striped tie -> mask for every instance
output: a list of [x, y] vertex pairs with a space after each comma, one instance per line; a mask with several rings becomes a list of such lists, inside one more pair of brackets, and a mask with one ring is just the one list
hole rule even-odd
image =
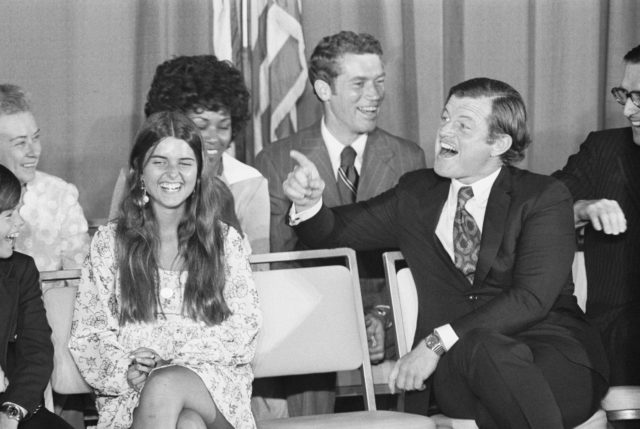
[[355, 202], [359, 177], [354, 165], [356, 155], [356, 151], [350, 146], [346, 146], [341, 153], [341, 160], [340, 167], [338, 171], [338, 175], [337, 186], [340, 199], [342, 205], [350, 204]]
[[473, 284], [481, 238], [481, 232], [472, 215], [466, 210], [465, 206], [469, 199], [473, 198], [473, 191], [470, 186], [466, 186], [459, 189], [457, 207], [454, 220], [453, 231], [453, 237], [455, 264], [458, 269], [465, 275], [471, 284]]

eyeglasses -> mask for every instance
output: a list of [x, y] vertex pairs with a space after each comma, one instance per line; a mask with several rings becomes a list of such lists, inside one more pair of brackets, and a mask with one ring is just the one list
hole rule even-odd
[[640, 108], [640, 91], [628, 91], [624, 88], [620, 87], [615, 87], [611, 89], [611, 93], [619, 104], [625, 105], [629, 97], [631, 98], [632, 102], [635, 106]]

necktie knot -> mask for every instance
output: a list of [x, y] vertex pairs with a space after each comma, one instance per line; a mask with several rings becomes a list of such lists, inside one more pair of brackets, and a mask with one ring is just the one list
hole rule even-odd
[[356, 155], [356, 151], [350, 146], [345, 146], [341, 153], [340, 168], [346, 169], [354, 166], [355, 162]]
[[458, 206], [461, 207], [465, 207], [466, 203], [474, 196], [473, 190], [471, 186], [464, 186], [459, 189], [458, 196]]

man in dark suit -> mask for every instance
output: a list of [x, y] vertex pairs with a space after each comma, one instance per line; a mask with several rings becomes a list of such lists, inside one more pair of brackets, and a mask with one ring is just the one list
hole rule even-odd
[[13, 252], [12, 246], [22, 221], [15, 208], [19, 202], [21, 189], [18, 179], [5, 166], [0, 166], [0, 283], [0, 429], [72, 429], [63, 420], [43, 407], [43, 393], [51, 375], [53, 364], [53, 348], [50, 337], [51, 331], [47, 321], [40, 288], [38, 271], [32, 258], [17, 252]]
[[505, 83], [479, 77], [453, 86], [443, 110], [435, 146], [435, 167], [406, 174], [395, 188], [371, 200], [332, 210], [321, 204], [323, 182], [312, 162], [298, 152], [291, 153], [298, 163], [283, 184], [284, 192], [294, 203], [290, 215], [300, 239], [314, 247], [350, 246], [356, 249], [398, 247], [404, 255], [416, 281], [419, 310], [413, 350], [398, 361], [389, 378], [390, 388], [412, 391], [407, 397], [407, 410], [426, 414], [431, 390], [441, 411], [452, 417], [475, 419], [480, 428], [570, 428], [591, 417], [607, 389], [607, 364], [598, 334], [586, 321], [572, 292], [571, 267], [574, 251], [574, 241], [571, 194], [559, 181], [510, 166], [522, 158], [529, 141], [524, 103], [519, 93]]
[[[313, 161], [326, 185], [323, 194], [324, 202], [331, 207], [368, 199], [393, 187], [404, 173], [425, 167], [425, 160], [423, 150], [413, 142], [396, 137], [376, 126], [385, 92], [385, 76], [380, 43], [371, 35], [343, 31], [322, 39], [312, 53], [309, 63], [309, 78], [315, 93], [323, 107], [323, 118], [315, 124], [265, 148], [256, 158], [256, 167], [268, 179], [271, 204], [270, 251], [288, 251], [303, 248], [294, 231], [286, 223], [286, 217], [291, 203], [282, 190], [282, 183], [295, 164], [288, 154], [292, 150], [297, 150]], [[358, 253], [359, 272], [362, 279], [365, 310], [370, 310], [367, 321], [371, 334], [378, 339], [372, 343], [372, 360], [380, 360], [384, 357], [383, 322], [379, 316], [384, 307], [373, 307], [384, 302], [384, 276], [381, 251]], [[289, 400], [289, 410], [291, 415], [333, 412], [333, 399], [319, 400], [315, 394], [316, 406], [298, 395]], [[320, 381], [317, 390], [330, 390], [334, 385], [329, 382]]]
[[624, 106], [623, 113], [632, 126], [590, 133], [577, 154], [570, 157], [565, 167], [553, 175], [565, 183], [574, 197], [574, 215], [577, 228], [584, 226], [584, 252], [588, 289], [586, 314], [600, 329], [611, 366], [611, 385], [640, 385], [640, 45], [625, 54], [625, 73], [620, 86], [612, 89], [615, 99]]

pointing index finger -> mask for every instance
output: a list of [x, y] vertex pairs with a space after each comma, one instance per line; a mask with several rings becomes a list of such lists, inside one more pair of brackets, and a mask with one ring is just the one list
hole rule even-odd
[[315, 166], [306, 156], [299, 152], [295, 150], [291, 150], [290, 153], [291, 158], [292, 158], [297, 162], [300, 167], [307, 168], [315, 168]]

